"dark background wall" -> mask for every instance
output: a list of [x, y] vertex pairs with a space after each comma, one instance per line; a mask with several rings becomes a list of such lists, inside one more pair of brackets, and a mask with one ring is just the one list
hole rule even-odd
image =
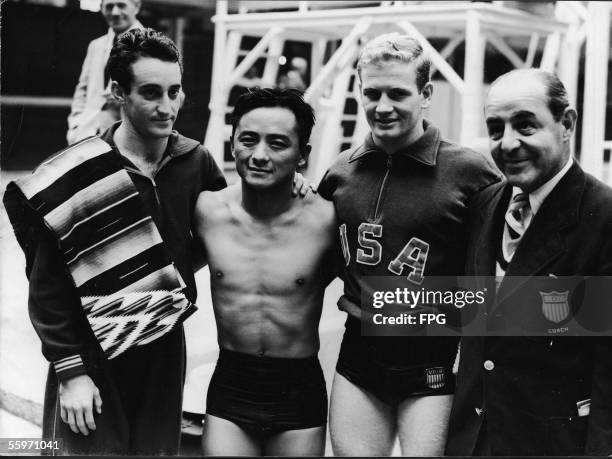
[[[61, 8], [51, 6], [27, 4], [22, 2], [2, 2], [0, 30], [1, 94], [71, 98], [79, 75], [89, 41], [107, 32], [106, 24], [100, 13], [85, 11], [73, 6]], [[65, 137], [69, 107], [42, 107], [7, 105], [0, 106], [0, 167], [5, 170], [30, 170], [48, 156], [66, 146]], [[185, 135], [202, 141], [209, 112], [207, 107], [210, 95], [210, 80], [212, 67], [213, 31], [201, 14], [188, 16], [183, 38], [184, 66], [183, 84], [187, 97], [175, 127]], [[170, 19], [172, 14], [179, 15], [180, 11], [166, 11], [144, 7], [139, 17], [142, 23], [172, 35]]]

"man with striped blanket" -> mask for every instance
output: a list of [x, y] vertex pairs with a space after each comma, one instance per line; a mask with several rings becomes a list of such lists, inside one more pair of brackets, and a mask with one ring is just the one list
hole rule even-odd
[[181, 88], [182, 68], [180, 54], [172, 41], [149, 28], [122, 34], [113, 48], [108, 63], [114, 96], [121, 105], [122, 120], [99, 137], [87, 138], [52, 157], [27, 178], [8, 185], [4, 201], [19, 242], [26, 255], [26, 273], [30, 281], [29, 314], [41, 341], [43, 354], [51, 362], [45, 394], [43, 438], [63, 439], [62, 454], [177, 454], [179, 445], [185, 349], [182, 321], [193, 311], [196, 292], [193, 270], [191, 225], [196, 199], [203, 190], [218, 190], [226, 186], [225, 179], [209, 153], [197, 141], [185, 138], [172, 129], [184, 95]]

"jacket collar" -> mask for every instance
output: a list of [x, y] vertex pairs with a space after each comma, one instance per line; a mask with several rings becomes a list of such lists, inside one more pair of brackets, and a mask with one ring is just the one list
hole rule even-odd
[[[526, 231], [510, 263], [497, 293], [499, 307], [516, 291], [527, 281], [527, 276], [543, 275], [551, 264], [566, 251], [565, 239], [563, 235], [565, 229], [579, 224], [579, 212], [586, 183], [586, 176], [578, 164], [574, 163], [568, 172], [558, 183], [543, 203], [541, 209], [534, 217]], [[507, 205], [507, 200], [500, 200], [497, 205], [502, 206]]]
[[543, 202], [540, 209], [531, 222], [521, 241], [505, 275], [517, 276], [526, 275], [535, 275], [555, 257], [564, 251], [563, 239], [560, 235], [564, 229], [579, 223], [579, 212], [586, 181], [585, 175], [579, 165], [574, 163], [570, 169], [554, 188]]
[[[575, 161], [570, 169], [557, 184], [543, 202], [540, 209], [531, 222], [506, 272], [506, 276], [523, 276], [536, 275], [564, 250], [561, 234], [565, 229], [579, 223], [579, 214], [586, 181], [585, 174]], [[496, 185], [488, 201], [482, 204], [479, 210], [481, 228], [476, 251], [474, 272], [479, 275], [494, 275], [495, 271], [496, 250], [501, 240], [505, 214], [512, 192], [512, 186], [505, 181]]]
[[[432, 167], [436, 165], [437, 155], [441, 138], [439, 129], [426, 120], [422, 120], [425, 132], [420, 138], [410, 145], [392, 154], [395, 156], [403, 156], [411, 158], [425, 165]], [[369, 154], [381, 154], [386, 155], [374, 142], [371, 131], [366, 137], [365, 142], [352, 153], [349, 159], [349, 163], [355, 161]]]
[[[175, 130], [173, 130], [170, 135], [167, 147], [164, 156], [168, 156], [172, 158], [184, 155], [192, 151], [200, 145], [200, 143], [193, 139], [188, 138], [180, 134]], [[114, 142], [113, 137], [116, 130], [122, 122], [118, 121], [110, 126], [109, 129], [99, 136], [103, 140], [113, 147], [113, 149], [117, 150], [116, 144]]]
[[478, 211], [479, 225], [479, 230], [478, 241], [474, 248], [476, 255], [473, 259], [474, 262], [473, 273], [477, 275], [484, 275], [491, 276], [495, 274], [495, 265], [497, 253], [497, 245], [502, 233], [506, 208], [513, 188], [506, 183], [505, 180], [492, 186], [491, 194], [487, 201], [482, 203]]

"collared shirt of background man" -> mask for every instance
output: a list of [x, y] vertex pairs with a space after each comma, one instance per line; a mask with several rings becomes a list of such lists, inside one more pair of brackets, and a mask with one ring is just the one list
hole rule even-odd
[[468, 236], [467, 210], [475, 193], [499, 180], [499, 175], [483, 155], [445, 140], [438, 129], [423, 117], [432, 99], [433, 85], [430, 79], [430, 63], [418, 41], [411, 37], [395, 33], [378, 36], [366, 44], [359, 57], [358, 67], [361, 101], [371, 131], [362, 145], [343, 152], [325, 175], [319, 188], [321, 196], [333, 200], [339, 222], [339, 232], [344, 255], [344, 295], [338, 304], [348, 315], [332, 390], [330, 406], [330, 431], [335, 455], [390, 455], [397, 435], [404, 455], [441, 456], [444, 447], [447, 423], [455, 387], [455, 378], [452, 371], [459, 339], [454, 337], [362, 336], [360, 321], [372, 319], [360, 309], [362, 294], [371, 297], [373, 288], [368, 276], [400, 276], [409, 285], [418, 287], [427, 276], [454, 276], [463, 274]]
[[86, 55], [74, 93], [70, 113], [68, 117], [68, 129], [66, 137], [69, 145], [90, 136], [99, 134], [103, 132], [120, 117], [120, 107], [112, 96], [110, 86], [110, 78], [107, 65], [108, 58], [113, 45], [121, 33], [136, 28], [142, 29], [143, 25], [135, 18], [141, 8], [141, 0], [101, 0], [100, 8], [109, 28], [106, 34], [91, 41], [88, 46]]

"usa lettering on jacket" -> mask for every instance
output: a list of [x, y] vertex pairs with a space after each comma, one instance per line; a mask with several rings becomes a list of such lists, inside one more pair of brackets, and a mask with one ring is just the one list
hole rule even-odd
[[[414, 284], [420, 285], [424, 278], [424, 271], [430, 247], [428, 243], [416, 237], [412, 237], [389, 264], [386, 269], [393, 274], [401, 276], [405, 266], [408, 270], [407, 279]], [[357, 242], [359, 246], [355, 253], [355, 262], [363, 265], [376, 266], [381, 262], [383, 248], [379, 241], [383, 234], [383, 225], [364, 222], [358, 226]], [[341, 245], [346, 267], [351, 262], [351, 249], [349, 245], [346, 224], [342, 224], [339, 228]]]

